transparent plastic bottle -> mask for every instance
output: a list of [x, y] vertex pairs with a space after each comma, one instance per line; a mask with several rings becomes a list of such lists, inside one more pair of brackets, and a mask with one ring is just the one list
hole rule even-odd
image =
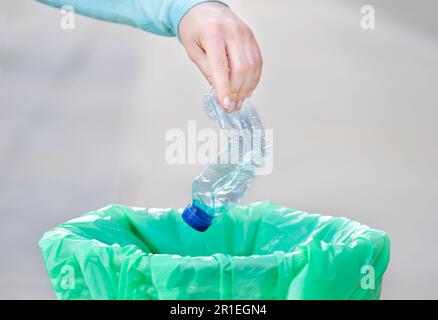
[[213, 120], [217, 121], [227, 138], [227, 148], [218, 154], [193, 182], [192, 187], [192, 203], [185, 208], [182, 215], [185, 222], [193, 228], [202, 232], [209, 228], [215, 217], [228, 211], [230, 207], [239, 203], [255, 176], [256, 169], [264, 166], [269, 145], [266, 141], [264, 129], [256, 111], [250, 100], [246, 99], [240, 110], [230, 113], [225, 112], [216, 100], [214, 91], [210, 90], [204, 97], [204, 109], [208, 116]]

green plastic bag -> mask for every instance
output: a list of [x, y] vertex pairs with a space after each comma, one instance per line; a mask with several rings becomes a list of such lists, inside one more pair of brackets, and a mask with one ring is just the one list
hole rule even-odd
[[41, 252], [57, 299], [378, 299], [380, 295], [382, 278], [389, 261], [389, 239], [385, 233], [346, 219], [312, 214], [281, 207], [270, 202], [262, 202], [231, 209], [228, 213], [215, 219], [214, 225], [205, 233], [200, 233], [187, 226], [181, 218], [181, 211], [174, 209], [142, 209], [114, 205], [88, 213], [78, 218], [67, 222], [45, 233], [40, 241]]

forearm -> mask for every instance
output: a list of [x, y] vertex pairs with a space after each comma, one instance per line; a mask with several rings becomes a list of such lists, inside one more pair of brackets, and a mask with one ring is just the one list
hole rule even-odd
[[130, 25], [152, 33], [168, 36], [173, 36], [178, 35], [178, 28], [181, 18], [195, 5], [210, 0], [36, 0], [38, 1], [59, 8], [66, 5], [72, 6], [76, 13], [102, 20]]

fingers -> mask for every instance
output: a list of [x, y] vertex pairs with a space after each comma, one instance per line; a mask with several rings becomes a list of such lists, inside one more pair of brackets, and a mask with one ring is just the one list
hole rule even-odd
[[230, 74], [231, 100], [236, 102], [236, 110], [240, 110], [244, 100], [251, 95], [254, 90], [257, 86], [260, 80], [262, 68], [262, 59], [259, 47], [252, 32], [244, 25], [243, 29], [236, 28], [237, 32], [227, 40], [227, 50], [230, 69]]
[[250, 72], [248, 58], [246, 53], [245, 44], [241, 39], [233, 37], [227, 41], [227, 50], [230, 69], [229, 73], [230, 83], [230, 91], [231, 95], [230, 97], [233, 105], [237, 107], [238, 104], [241, 99], [241, 89], [247, 80]]
[[222, 20], [219, 24], [213, 24], [197, 39], [183, 38], [185, 47], [191, 60], [195, 63], [209, 83], [214, 87], [218, 103], [223, 107], [225, 111], [232, 112], [240, 109], [245, 99], [250, 96], [259, 83], [262, 69], [262, 59], [260, 50], [256, 40], [252, 32], [245, 24], [238, 20], [233, 23], [222, 24]]
[[217, 99], [218, 101], [226, 111], [231, 112], [235, 110], [237, 104], [231, 98], [229, 75], [229, 66], [225, 43], [221, 37], [210, 37], [205, 44], [205, 48], [208, 64], [212, 74], [212, 77]]

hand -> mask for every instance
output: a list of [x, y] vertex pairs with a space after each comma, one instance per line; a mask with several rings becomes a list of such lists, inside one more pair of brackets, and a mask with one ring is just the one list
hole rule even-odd
[[225, 111], [232, 112], [240, 109], [245, 98], [250, 96], [260, 81], [262, 66], [262, 56], [257, 42], [251, 29], [225, 5], [213, 2], [207, 2], [196, 5], [182, 19], [179, 27], [180, 39], [190, 58], [198, 67], [209, 83], [214, 87], [217, 99]]

